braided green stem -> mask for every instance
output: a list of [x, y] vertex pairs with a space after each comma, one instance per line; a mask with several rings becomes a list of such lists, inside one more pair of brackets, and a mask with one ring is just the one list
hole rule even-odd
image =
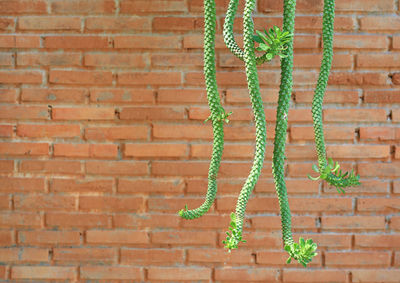
[[328, 79], [332, 64], [333, 50], [333, 35], [334, 27], [335, 5], [335, 0], [324, 0], [323, 23], [323, 56], [319, 76], [316, 87], [312, 104], [312, 113], [316, 146], [318, 159], [318, 165], [319, 169], [315, 170], [321, 175], [317, 178], [311, 178], [314, 179], [324, 179], [333, 186], [337, 187], [339, 192], [344, 192], [341, 188], [352, 186], [359, 185], [359, 176], [354, 175], [353, 172], [342, 174], [342, 172], [338, 171], [339, 165], [334, 166], [333, 162], [327, 162], [325, 144], [323, 130], [322, 107], [324, 95], [327, 87]]
[[208, 211], [213, 203], [214, 202], [217, 190], [217, 182], [216, 180], [220, 165], [224, 143], [224, 139], [223, 124], [229, 114], [226, 114], [220, 103], [220, 99], [217, 87], [216, 77], [215, 56], [215, 43], [216, 15], [215, 4], [214, 0], [204, 0], [204, 14], [205, 18], [204, 39], [204, 71], [208, 102], [211, 113], [209, 119], [212, 119], [213, 133], [214, 137], [212, 154], [208, 176], [208, 189], [205, 202], [199, 207], [192, 210], [182, 209], [179, 213], [180, 216], [185, 219], [194, 219], [200, 217]]
[[255, 0], [246, 0], [243, 18], [244, 34], [244, 59], [247, 79], [253, 111], [254, 111], [256, 131], [256, 145], [254, 161], [249, 175], [240, 193], [237, 203], [235, 215], [236, 216], [232, 217], [235, 222], [233, 229], [231, 229], [232, 235], [228, 234], [227, 240], [223, 241], [228, 249], [237, 248], [237, 244], [241, 241], [245, 211], [248, 200], [252, 191], [260, 176], [265, 154], [266, 138], [266, 123], [263, 103], [261, 97], [256, 63], [254, 42], [253, 37], [254, 27], [251, 15], [255, 7]]
[[[235, 16], [237, 12], [238, 6], [238, 0], [230, 0], [227, 11], [226, 16], [223, 27], [223, 31], [224, 41], [229, 50], [239, 59], [244, 62], [245, 55], [243, 51], [238, 45], [234, 38], [233, 27]], [[258, 57], [255, 57], [256, 65], [260, 65], [267, 61], [269, 61], [267, 57], [267, 53], [266, 53]], [[253, 29], [252, 32], [253, 34]]]

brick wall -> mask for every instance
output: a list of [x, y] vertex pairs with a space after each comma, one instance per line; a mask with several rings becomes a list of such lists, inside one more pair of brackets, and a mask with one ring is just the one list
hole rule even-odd
[[[287, 180], [295, 237], [310, 236], [319, 244], [319, 254], [307, 270], [295, 264], [285, 265], [286, 254], [282, 250], [277, 200], [271, 176], [271, 159], [274, 122], [280, 71], [278, 59], [258, 69], [268, 124], [268, 147], [263, 173], [248, 206], [245, 239], [249, 242], [229, 255], [221, 246], [238, 193], [249, 170], [254, 147], [254, 128], [242, 63], [234, 59], [224, 46], [221, 35], [224, 11], [228, 1], [218, 1], [217, 75], [223, 102], [228, 111], [233, 111], [232, 122], [226, 126], [226, 145], [220, 174], [218, 198], [209, 214], [198, 220], [182, 221], [175, 213], [186, 204], [193, 208], [202, 202], [205, 191], [212, 136], [211, 125], [202, 123], [208, 114], [202, 71], [202, 0], [0, 0], [0, 101], [0, 180], [0, 279], [11, 282], [27, 279], [79, 282], [157, 282], [161, 281], [228, 282], [399, 282], [400, 274], [400, 127], [400, 26], [398, 0], [337, 0], [337, 9], [334, 62], [324, 112], [328, 153], [347, 170], [353, 168], [360, 174], [363, 185], [349, 190], [346, 195], [338, 195], [335, 189], [306, 178], [316, 160], [311, 121], [310, 106], [321, 57], [321, 20], [322, 0], [298, 0], [298, 16], [296, 20], [294, 88], [289, 116]], [[254, 20], [257, 29], [281, 24], [282, 0], [259, 0]], [[238, 19], [234, 27], [240, 39], [241, 23]]]

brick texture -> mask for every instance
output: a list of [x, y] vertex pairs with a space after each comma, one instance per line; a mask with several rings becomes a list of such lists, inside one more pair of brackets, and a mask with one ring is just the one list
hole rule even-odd
[[[345, 195], [340, 195], [325, 183], [309, 181], [307, 177], [316, 158], [310, 108], [322, 55], [322, 18], [323, 0], [297, 0], [294, 70], [294, 87], [290, 110], [286, 152], [287, 162], [287, 184], [295, 238], [310, 237], [319, 245], [318, 255], [307, 270], [296, 263], [286, 264], [286, 255], [282, 248], [278, 205], [271, 173], [271, 162], [280, 73], [277, 59], [258, 68], [267, 122], [267, 143], [265, 163], [260, 180], [248, 205], [244, 237], [248, 242], [232, 253], [226, 253], [222, 244], [238, 194], [250, 168], [254, 149], [255, 132], [243, 65], [226, 48], [221, 34], [228, 0], [216, 0], [217, 16], [217, 75], [222, 101], [227, 111], [233, 111], [230, 123], [225, 126], [225, 149], [219, 177], [218, 198], [208, 214], [200, 219], [185, 222], [176, 215], [187, 204], [190, 209], [201, 205], [207, 186], [207, 175], [213, 135], [210, 123], [202, 123], [209, 115], [203, 72], [203, 0], [0, 0], [0, 282], [11, 282], [344, 282], [399, 282], [400, 274], [400, 59], [400, 6], [397, 0], [336, 0], [334, 59], [323, 111], [328, 156], [340, 162], [345, 170], [353, 169], [361, 175], [362, 186], [349, 189]], [[282, 24], [283, 0], [258, 0], [253, 22], [258, 30]], [[242, 17], [238, 16], [234, 26], [238, 41], [242, 43]], [[239, 9], [243, 9], [244, 1], [240, 0]]]

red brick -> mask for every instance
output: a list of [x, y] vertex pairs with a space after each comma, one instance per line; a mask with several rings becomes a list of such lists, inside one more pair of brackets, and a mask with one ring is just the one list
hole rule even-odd
[[35, 88], [31, 89], [31, 88], [27, 89], [23, 88], [21, 95], [21, 100], [24, 102], [43, 102], [52, 104], [69, 102], [74, 103], [83, 103], [87, 95], [87, 90], [80, 88], [62, 88], [64, 89], [50, 88], [46, 89], [42, 88]]
[[135, 249], [121, 248], [121, 263], [124, 264], [144, 265], [145, 266], [150, 265], [161, 264], [163, 265], [171, 263], [169, 262], [178, 263], [183, 263], [184, 251], [180, 249]]
[[203, 58], [202, 54], [186, 53], [188, 54], [170, 54], [166, 53], [168, 54], [155, 54], [151, 56], [151, 61], [152, 66], [161, 66], [165, 67], [174, 66], [203, 66]]
[[385, 109], [325, 109], [323, 112], [324, 120], [328, 122], [385, 122], [387, 119], [387, 114]]
[[17, 263], [26, 262], [48, 262], [49, 260], [49, 251], [48, 249], [38, 248], [7, 248], [3, 249], [0, 249], [0, 260], [3, 262], [19, 262]]
[[392, 46], [393, 44], [393, 49], [400, 49], [400, 37], [398, 36], [393, 36], [393, 42]]
[[[346, 194], [347, 194], [356, 195], [354, 194], [363, 195], [372, 195], [387, 194], [388, 192], [388, 185], [389, 185], [387, 181], [377, 180], [365, 180], [363, 179], [360, 186], [352, 187], [346, 189]], [[326, 183], [324, 183], [324, 190], [323, 188], [324, 193], [334, 194], [338, 194], [334, 187], [329, 185]]]
[[11, 106], [0, 106], [0, 118], [2, 119], [23, 120], [27, 119], [28, 120], [48, 120], [49, 116], [49, 114], [48, 107], [44, 106], [15, 106], [9, 105]]
[[176, 228], [179, 226], [180, 220], [176, 215], [176, 213], [172, 214], [164, 214], [166, 213], [158, 214], [153, 213], [149, 214], [134, 214], [130, 213], [128, 214], [116, 214], [113, 218], [113, 222], [116, 227], [129, 228], [135, 229], [142, 228]]
[[375, 86], [382, 85], [387, 85], [388, 75], [383, 72], [377, 73], [344, 73], [334, 72], [330, 74], [328, 83], [331, 85], [377, 85]]
[[337, 146], [329, 145], [327, 148], [327, 155], [328, 155], [335, 159], [351, 159], [366, 158], [387, 159], [390, 155], [390, 146], [386, 145], [355, 145]]
[[[336, 103], [357, 104], [359, 100], [359, 93], [356, 91], [327, 91], [324, 97], [324, 103]], [[296, 103], [312, 103], [313, 98], [314, 96], [314, 92], [312, 91], [295, 91], [295, 99]]]
[[105, 228], [110, 226], [110, 217], [104, 214], [99, 214], [77, 213], [71, 214], [73, 213], [56, 213], [48, 212], [45, 217], [46, 221], [46, 226], [51, 227], [57, 227], [80, 228], [98, 228], [103, 227]]
[[182, 120], [185, 116], [185, 112], [183, 108], [179, 107], [123, 107], [120, 113], [120, 119], [123, 120]]
[[181, 74], [177, 72], [134, 72], [124, 73], [120, 72], [118, 75], [118, 84], [121, 85], [163, 85], [167, 86], [180, 85], [181, 83]]
[[10, 195], [2, 194], [0, 195], [2, 198], [0, 200], [0, 210], [6, 210], [10, 209], [11, 200], [10, 199]]
[[393, 30], [398, 30], [400, 27], [400, 21], [398, 18], [394, 17], [386, 17], [369, 16], [367, 17], [362, 17], [360, 20], [360, 24], [361, 30], [372, 31]]
[[360, 127], [360, 139], [363, 140], [372, 140], [381, 141], [394, 140], [396, 137], [396, 128], [390, 127], [374, 127], [370, 126], [372, 127]]
[[129, 32], [133, 30], [138, 31], [151, 31], [151, 19], [147, 17], [125, 17], [119, 16], [117, 17], [91, 17], [87, 18], [85, 24], [85, 28], [90, 31], [110, 31], [125, 32]]
[[17, 65], [20, 66], [76, 66], [80, 66], [80, 60], [81, 55], [78, 53], [24, 53], [20, 52], [22, 53], [18, 53], [17, 60]]
[[61, 179], [53, 178], [50, 183], [50, 191], [55, 192], [107, 192], [111, 193], [113, 189], [113, 180], [98, 180], [76, 179]]
[[393, 54], [358, 54], [357, 57], [357, 67], [364, 68], [398, 68], [400, 65], [399, 60], [400, 62], [400, 55], [395, 53]]
[[33, 2], [29, 0], [2, 0], [0, 3], [0, 13], [3, 15], [11, 15], [18, 14], [16, 15], [27, 14], [43, 14], [47, 13], [46, 6], [47, 6], [46, 1], [42, 0], [38, 0]]
[[179, 179], [163, 179], [160, 178], [156, 179], [118, 179], [118, 187], [117, 189], [118, 193], [136, 193], [140, 192], [147, 193], [157, 193], [170, 194], [183, 193], [185, 185], [183, 181]]
[[23, 30], [29, 30], [36, 31], [34, 30], [43, 31], [72, 31], [70, 30], [79, 31], [81, 28], [81, 21], [79, 17], [63, 17], [59, 16], [55, 17], [51, 16], [43, 16], [39, 17], [23, 17], [19, 18], [18, 25], [18, 29]]
[[136, 69], [144, 68], [150, 63], [146, 55], [140, 54], [129, 54], [107, 53], [87, 53], [84, 57], [84, 65], [91, 67], [120, 67], [118, 68], [128, 67], [132, 68], [133, 67]]
[[[263, 251], [261, 252], [257, 252], [256, 256], [257, 264], [262, 265], [266, 265], [270, 267], [273, 266], [285, 266], [287, 261], [288, 255], [286, 251]], [[321, 254], [319, 253], [318, 252], [317, 256], [313, 257], [311, 262], [306, 266], [308, 267], [316, 267], [321, 266]], [[292, 266], [301, 267], [300, 262], [299, 264], [296, 260], [292, 261], [290, 265]]]
[[85, 129], [85, 139], [92, 140], [142, 140], [147, 139], [149, 131], [148, 127], [144, 125], [139, 125], [135, 126], [124, 126], [102, 127], [89, 127]]
[[124, 149], [124, 156], [128, 157], [141, 158], [155, 158], [159, 159], [166, 158], [171, 158], [176, 157], [174, 158], [184, 157], [188, 155], [188, 146], [185, 144], [177, 144], [155, 143], [149, 143], [145, 144], [125, 144]]
[[0, 74], [0, 83], [5, 84], [41, 84], [43, 79], [43, 77], [42, 72], [38, 71], [28, 71], [14, 70], [11, 70], [7, 71], [1, 71]]
[[333, 43], [335, 49], [384, 49], [388, 47], [388, 39], [386, 36], [378, 35], [361, 35], [348, 34], [344, 35], [335, 35], [335, 39]]
[[400, 198], [389, 198], [391, 199], [383, 198], [361, 198], [357, 200], [357, 207], [358, 211], [363, 212], [393, 212], [397, 211], [400, 207]]
[[92, 175], [116, 175], [137, 176], [148, 175], [148, 163], [144, 161], [136, 161], [132, 162], [124, 161], [86, 161], [86, 173]]
[[1, 53], [0, 56], [0, 65], [3, 66], [13, 66], [14, 64], [14, 57], [15, 57], [13, 53]]
[[[255, 216], [251, 218], [252, 228], [256, 229], [257, 231], [262, 230], [281, 230], [281, 218], [278, 216]], [[309, 216], [292, 216], [292, 225], [294, 230], [305, 230], [309, 231], [312, 230], [316, 230], [316, 221], [315, 217]]]
[[364, 102], [367, 103], [390, 104], [393, 103], [400, 103], [400, 92], [396, 90], [386, 90], [378, 91], [380, 90], [376, 90], [374, 91], [365, 91], [364, 94]]
[[392, 120], [395, 122], [400, 122], [400, 109], [392, 109]]
[[7, 142], [2, 142], [4, 143], [0, 143], [0, 153], [4, 156], [48, 156], [49, 152], [49, 144], [47, 143], [35, 143]]
[[155, 17], [154, 19], [153, 17], [153, 22], [152, 26], [154, 31], [188, 31], [196, 29], [197, 28], [198, 29], [203, 26], [199, 24], [200, 19], [198, 18], [190, 17]]
[[0, 30], [4, 32], [13, 32], [15, 29], [15, 22], [13, 18], [4, 18], [0, 19]]
[[33, 228], [37, 227], [36, 228], [40, 227], [41, 223], [41, 218], [39, 214], [23, 213], [10, 213], [6, 212], [8, 213], [1, 213], [0, 216], [0, 226], [3, 227], [23, 227], [27, 228], [29, 227]]
[[18, 243], [25, 245], [75, 245], [80, 243], [80, 233], [77, 231], [48, 231], [45, 230], [41, 231], [18, 231]]
[[99, 36], [73, 36], [66, 35], [62, 36], [45, 36], [43, 40], [43, 44], [45, 48], [56, 49], [107, 49], [112, 47], [112, 42], [111, 38]]
[[328, 216], [326, 217], [322, 217], [321, 222], [321, 226], [323, 230], [381, 230], [385, 230], [385, 218], [382, 216], [344, 216], [346, 217], [341, 216], [337, 217], [338, 216]]
[[180, 37], [176, 36], [154, 36], [131, 35], [127, 36], [114, 36], [114, 48], [121, 49], [129, 48], [130, 49], [180, 49], [182, 45], [181, 41], [182, 41]]
[[81, 71], [59, 70], [51, 70], [49, 73], [49, 82], [54, 84], [81, 85], [110, 85], [113, 80], [111, 72], [107, 71]]
[[[317, 16], [318, 17], [312, 16], [297, 16], [296, 14], [296, 30], [318, 30], [318, 31], [322, 30], [322, 18]], [[334, 26], [334, 30], [337, 31], [350, 31], [355, 29], [355, 21], [352, 17], [348, 16], [336, 15], [335, 17]], [[262, 25], [260, 28], [264, 27], [266, 25]]]
[[88, 248], [54, 248], [53, 253], [53, 260], [60, 262], [87, 262], [112, 263], [116, 261], [117, 255], [117, 251], [112, 248], [95, 248], [92, 247]]
[[9, 193], [16, 192], [22, 193], [25, 192], [44, 192], [45, 188], [45, 180], [42, 178], [30, 178], [4, 177], [0, 177], [0, 181], [2, 185], [0, 189], [1, 192], [11, 192]]
[[80, 161], [74, 161], [52, 160], [24, 160], [20, 162], [20, 166], [19, 171], [26, 173], [31, 173], [52, 174], [78, 174], [82, 172], [81, 163]]
[[80, 269], [80, 274], [81, 278], [86, 279], [90, 279], [113, 280], [133, 280], [142, 281], [144, 276], [143, 277], [143, 272], [142, 268], [135, 267], [115, 266], [81, 266]]
[[175, 162], [154, 161], [152, 164], [152, 175], [159, 176], [207, 176], [208, 168], [208, 163], [204, 162], [191, 161], [179, 162]]
[[115, 113], [114, 108], [108, 107], [103, 108], [85, 107], [81, 107], [77, 108], [54, 108], [52, 111], [52, 119], [55, 120], [69, 120], [67, 121], [74, 120], [114, 120]]
[[326, 282], [347, 282], [347, 272], [344, 270], [334, 270], [330, 269], [320, 270], [310, 270], [288, 269], [283, 269], [283, 282], [290, 282], [294, 283], [311, 282], [319, 283]]
[[14, 244], [15, 240], [14, 239], [14, 233], [13, 231], [9, 231], [4, 230], [0, 231], [0, 245], [3, 246], [9, 246], [13, 244]]
[[204, 202], [204, 198], [186, 198], [184, 199], [176, 197], [174, 198], [159, 198], [153, 197], [148, 200], [148, 208], [150, 211], [165, 212], [176, 212], [184, 207], [184, 204], [188, 205], [189, 208], [193, 208], [198, 207]]
[[[226, 93], [226, 102], [234, 104], [235, 103], [243, 103], [250, 104], [249, 94], [247, 89], [228, 89]], [[262, 99], [264, 103], [272, 103], [276, 104], [278, 100], [278, 94], [279, 90], [277, 89], [262, 89], [260, 90], [262, 98]]]
[[118, 89], [112, 88], [114, 89], [91, 89], [90, 94], [90, 101], [98, 103], [111, 103], [113, 104], [118, 103], [129, 104], [127, 103], [138, 104], [154, 104], [154, 91], [145, 89], [132, 89], [132, 90], [124, 88], [125, 89]]
[[394, 282], [392, 283], [398, 282], [398, 278], [400, 277], [400, 270], [396, 269], [354, 269], [351, 271], [352, 275], [352, 280], [355, 282], [385, 282], [389, 283]]
[[183, 0], [176, 0], [164, 1], [156, 0], [151, 2], [151, 3], [146, 0], [121, 0], [121, 13], [124, 14], [152, 13], [164, 13], [179, 12], [183, 12], [187, 10], [186, 6]]
[[361, 176], [368, 177], [399, 177], [400, 175], [400, 163], [396, 162], [397, 163], [362, 163], [358, 164], [358, 172]]
[[377, 10], [382, 12], [387, 11], [392, 11], [395, 9], [393, 1], [389, 0], [355, 0], [350, 2], [346, 0], [338, 0], [336, 4], [337, 8], [335, 8], [339, 11], [348, 12], [348, 11], [359, 12], [365, 12], [369, 11], [372, 12], [377, 11]]
[[80, 137], [80, 125], [74, 125], [52, 124], [18, 124], [17, 127], [17, 135], [21, 137], [32, 138], [76, 138]]
[[14, 128], [13, 125], [0, 125], [0, 137], [12, 137], [13, 135]]
[[[261, 0], [260, 2], [259, 0], [258, 8], [260, 12], [282, 12], [283, 10], [283, 1]], [[299, 0], [297, 4], [296, 5], [296, 10], [301, 11], [321, 11], [323, 7], [323, 1], [319, 0], [305, 1], [307, 0]]]
[[190, 103], [203, 104], [207, 103], [206, 94], [204, 90], [194, 89], [159, 89], [157, 95], [157, 99], [158, 103], [173, 104], [185, 104]]
[[59, 157], [92, 158], [108, 158], [115, 159], [118, 154], [118, 145], [112, 144], [54, 144], [54, 153], [53, 151], [54, 156]]
[[251, 254], [251, 251], [238, 249], [239, 250], [234, 250], [230, 253], [227, 253], [226, 250], [220, 249], [189, 249], [187, 257], [189, 262], [194, 263], [201, 263], [199, 264], [208, 263], [227, 263], [250, 264], [255, 263]]
[[0, 173], [10, 173], [14, 171], [14, 161], [12, 160], [0, 160]]
[[355, 247], [359, 248], [376, 249], [388, 249], [399, 248], [400, 246], [400, 236], [395, 234], [389, 235], [382, 234], [380, 235], [355, 235]]
[[144, 200], [142, 197], [120, 196], [79, 196], [79, 209], [85, 211], [100, 211], [123, 212], [138, 212], [144, 210]]
[[204, 125], [182, 124], [153, 124], [153, 137], [159, 139], [171, 139], [182, 140], [182, 139], [189, 140], [193, 140], [191, 139], [198, 140], [196, 139], [208, 140], [212, 139], [212, 128], [208, 125]]
[[86, 239], [87, 243], [92, 244], [104, 244], [111, 245], [109, 244], [126, 245], [132, 245], [145, 244], [149, 243], [149, 238], [148, 233], [144, 231], [130, 230], [88, 230], [86, 233]]
[[67, 15], [74, 14], [110, 14], [115, 12], [115, 4], [113, 0], [59, 0], [51, 3], [51, 9], [52, 13], [57, 14], [69, 14]]
[[35, 279], [58, 280], [63, 280], [72, 279], [76, 278], [76, 267], [45, 266], [13, 266], [11, 272], [11, 278], [14, 279], [31, 279], [29, 280]]
[[227, 281], [231, 281], [254, 282], [258, 281], [267, 282], [279, 282], [279, 271], [276, 269], [254, 268], [250, 269], [244, 268], [219, 268], [215, 270], [215, 276], [216, 280]]
[[75, 196], [53, 195], [45, 195], [18, 195], [14, 196], [14, 204], [15, 208], [20, 210], [45, 211], [71, 211], [75, 210], [76, 199]]
[[352, 211], [352, 199], [348, 198], [334, 198], [336, 199], [328, 198], [297, 198], [291, 197], [289, 200], [290, 207], [292, 211], [299, 211], [316, 212], [320, 211], [329, 212], [347, 212]]
[[0, 102], [9, 102], [14, 103], [16, 102], [17, 94], [17, 90], [15, 89], [0, 89]]
[[[351, 141], [354, 139], [355, 129], [351, 127], [343, 126], [324, 126], [324, 134], [326, 140]], [[314, 132], [313, 127], [307, 126], [300, 126], [292, 125], [290, 132], [291, 139], [295, 141], [314, 141]]]
[[167, 231], [152, 231], [152, 243], [157, 244], [182, 245], [188, 245], [215, 246], [216, 242], [216, 233], [207, 231], [175, 231], [177, 230], [171, 232]]

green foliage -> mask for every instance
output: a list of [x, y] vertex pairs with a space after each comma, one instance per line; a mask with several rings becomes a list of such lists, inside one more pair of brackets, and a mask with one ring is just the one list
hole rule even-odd
[[289, 55], [286, 54], [287, 49], [287, 45], [291, 40], [293, 35], [286, 31], [284, 32], [280, 30], [276, 25], [267, 32], [264, 28], [264, 32], [256, 31], [257, 35], [254, 35], [253, 38], [255, 42], [259, 43], [259, 46], [255, 49], [258, 51], [265, 52], [268, 61], [272, 60], [275, 56], [279, 56], [281, 58], [285, 58]]
[[318, 246], [314, 243], [313, 243], [312, 239], [309, 239], [305, 241], [303, 238], [299, 238], [299, 243], [293, 243], [289, 245], [285, 245], [284, 249], [289, 253], [289, 258], [287, 259], [287, 263], [291, 263], [291, 260], [294, 259], [298, 261], [300, 263], [306, 268], [307, 264], [311, 262], [313, 257], [317, 255], [316, 251], [317, 247]]
[[231, 220], [229, 230], [232, 232], [226, 232], [227, 236], [226, 240], [223, 241], [223, 244], [225, 244], [225, 248], [227, 248], [229, 252], [233, 249], [234, 249], [238, 248], [238, 244], [241, 242], [245, 243], [246, 241], [247, 240], [242, 240], [242, 232], [237, 226], [236, 221], [236, 217], [235, 213], [231, 213], [230, 218], [231, 216]]

